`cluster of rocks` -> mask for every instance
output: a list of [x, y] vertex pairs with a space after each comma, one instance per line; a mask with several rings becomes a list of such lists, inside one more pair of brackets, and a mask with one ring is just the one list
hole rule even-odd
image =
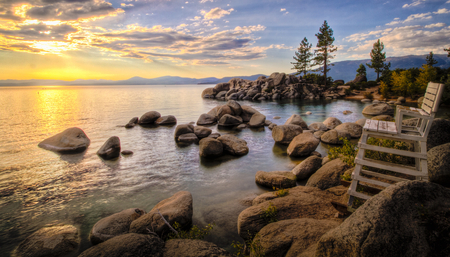
[[162, 116], [159, 112], [155, 111], [150, 111], [143, 114], [140, 118], [138, 117], [133, 117], [125, 126], [125, 128], [132, 128], [138, 124], [142, 126], [157, 125], [167, 126], [174, 125], [178, 122], [177, 121], [176, 117], [172, 115]]
[[[228, 82], [218, 84], [212, 88], [206, 88], [202, 93], [202, 98], [214, 98], [220, 100], [268, 100], [291, 99], [319, 99], [327, 95], [330, 91], [316, 84], [310, 84], [307, 80], [302, 80], [295, 76], [282, 73], [273, 73], [268, 77], [262, 76], [254, 81], [237, 78], [233, 78]], [[344, 95], [335, 96], [334, 98], [346, 96]]]
[[[170, 233], [175, 222], [179, 224], [181, 229], [190, 229], [192, 224], [193, 208], [193, 202], [192, 195], [186, 191], [180, 191], [169, 198], [161, 201], [148, 212], [138, 208], [130, 208], [101, 219], [92, 228], [89, 235], [89, 240], [92, 245], [78, 256], [85, 257], [99, 256], [104, 257], [138, 256], [136, 257], [153, 256], [165, 257], [182, 256], [232, 256], [230, 253], [212, 243], [201, 240], [179, 239], [164, 241]], [[71, 225], [56, 225], [58, 226], [45, 227], [33, 233], [22, 242], [15, 251], [15, 256], [63, 256], [79, 251], [80, 241], [78, 229]]]

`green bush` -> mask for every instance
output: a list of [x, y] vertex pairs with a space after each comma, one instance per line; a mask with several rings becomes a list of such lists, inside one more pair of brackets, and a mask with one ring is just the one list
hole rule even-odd
[[186, 231], [181, 229], [180, 223], [176, 222], [173, 224], [173, 228], [178, 232], [178, 236], [173, 232], [170, 233], [168, 239], [202, 239], [206, 236], [210, 234], [210, 232], [213, 228], [214, 224], [209, 224], [204, 227], [206, 228], [198, 228], [196, 225], [192, 226], [190, 230]]
[[278, 212], [275, 206], [271, 203], [269, 203], [269, 205], [267, 209], [263, 210], [264, 212], [261, 216], [261, 218], [263, 218], [267, 224], [277, 222], [277, 216]]
[[289, 189], [282, 189], [284, 188], [280, 189], [275, 187], [272, 188], [277, 191], [274, 192], [274, 195], [277, 197], [283, 197], [287, 195], [289, 193]]
[[340, 158], [343, 162], [352, 167], [356, 166], [355, 165], [354, 160], [358, 151], [358, 149], [356, 145], [350, 142], [347, 138], [341, 138], [343, 137], [339, 138], [343, 143], [342, 147], [335, 147], [331, 148], [328, 152], [328, 156], [330, 160], [337, 159], [335, 158]]

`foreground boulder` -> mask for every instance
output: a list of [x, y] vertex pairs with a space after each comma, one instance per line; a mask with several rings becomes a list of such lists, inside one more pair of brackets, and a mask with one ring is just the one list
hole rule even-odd
[[336, 126], [335, 130], [339, 132], [345, 132], [349, 133], [352, 138], [357, 138], [361, 137], [363, 127], [355, 123], [347, 122], [346, 123]]
[[117, 136], [113, 136], [108, 139], [97, 152], [98, 155], [105, 160], [108, 160], [118, 158], [120, 155], [121, 149], [120, 140]]
[[193, 133], [194, 133], [194, 126], [189, 124], [180, 124], [182, 125], [178, 125], [175, 130], [174, 137], [176, 139], [178, 139], [178, 137], [184, 134]]
[[323, 123], [327, 128], [328, 129], [333, 129], [337, 126], [343, 123], [338, 119], [334, 117], [328, 117]]
[[308, 178], [318, 170], [322, 165], [322, 158], [321, 158], [317, 156], [310, 156], [303, 161], [294, 168], [291, 172], [295, 175], [298, 180], [303, 180]]
[[217, 121], [216, 117], [205, 113], [206, 114], [202, 114], [197, 121], [197, 125], [212, 125], [216, 123]]
[[250, 106], [244, 105], [241, 106], [242, 110], [241, 116], [243, 120], [243, 122], [249, 122], [251, 118], [254, 114], [259, 114], [260, 112]]
[[60, 256], [68, 254], [77, 250], [80, 243], [80, 240], [77, 228], [71, 225], [57, 225], [59, 226], [45, 227], [40, 229], [29, 236], [21, 243], [15, 251], [15, 256], [21, 257], [30, 256], [34, 257], [55, 256]]
[[219, 126], [229, 127], [232, 126], [236, 126], [242, 123], [242, 118], [230, 115], [231, 114], [224, 114], [220, 119], [218, 123]]
[[427, 151], [436, 146], [447, 143], [450, 143], [450, 121], [448, 120], [438, 118], [433, 120], [427, 139]]
[[339, 226], [327, 233], [319, 240], [315, 256], [359, 256], [363, 257], [374, 256], [388, 256], [392, 257], [409, 256], [450, 256], [450, 240], [448, 234], [450, 230], [450, 222], [448, 218], [450, 214], [450, 190], [434, 183], [419, 181], [399, 182], [387, 188], [370, 199], [358, 209]]
[[67, 129], [62, 132], [44, 140], [38, 144], [38, 146], [47, 150], [53, 151], [61, 153], [68, 153], [81, 152], [85, 151], [90, 144], [90, 140], [81, 128], [73, 127], [71, 128]]
[[239, 156], [245, 155], [249, 153], [249, 149], [245, 140], [237, 138], [236, 136], [228, 134], [219, 137], [218, 140], [222, 143], [224, 152], [225, 152], [232, 155]]
[[156, 257], [163, 257], [163, 251], [164, 243], [158, 236], [150, 234], [150, 235], [131, 233], [121, 235], [87, 249], [77, 257], [120, 257], [124, 256], [145, 257], [149, 256]]
[[257, 184], [267, 187], [272, 188], [288, 188], [295, 187], [296, 185], [296, 176], [291, 173], [292, 172], [284, 171], [271, 171], [273, 172], [258, 171], [255, 176], [255, 180]]
[[98, 221], [93, 227], [90, 232], [89, 237], [90, 242], [94, 245], [103, 242], [116, 236], [128, 233], [130, 226], [131, 222], [143, 215], [145, 211], [140, 209], [134, 208], [130, 208], [114, 214], [110, 216], [104, 218]]
[[194, 128], [194, 134], [200, 139], [207, 137], [212, 133], [212, 130], [208, 128], [201, 126], [197, 126], [195, 127]]
[[376, 104], [372, 104], [367, 106], [363, 109], [362, 114], [374, 116], [383, 115], [393, 115], [394, 111], [394, 107], [393, 109], [389, 104], [385, 103], [378, 103]]
[[288, 145], [289, 145], [292, 140], [298, 135], [302, 133], [303, 131], [302, 127], [297, 125], [282, 125], [278, 126], [274, 126], [272, 129], [272, 137], [275, 141], [277, 143]]
[[154, 124], [157, 119], [161, 117], [161, 115], [159, 112], [155, 111], [149, 111], [141, 116], [139, 120], [139, 124], [144, 125], [149, 125]]
[[329, 144], [340, 145], [344, 144], [343, 143], [343, 139], [342, 141], [341, 138], [345, 138], [348, 140], [352, 139], [351, 138], [350, 134], [347, 132], [342, 130], [338, 131], [334, 129], [333, 129], [326, 132], [320, 137], [322, 142]]
[[218, 157], [223, 155], [224, 148], [222, 143], [218, 140], [213, 138], [214, 137], [206, 137], [208, 138], [203, 138], [199, 143], [199, 153], [201, 157], [211, 158]]
[[171, 197], [161, 201], [148, 213], [133, 221], [130, 226], [130, 233], [148, 233], [148, 228], [160, 236], [166, 236], [170, 233], [170, 229], [160, 216], [158, 210], [167, 221], [172, 226], [176, 221], [182, 229], [191, 225], [192, 221], [193, 209], [192, 205], [193, 201], [191, 193], [187, 191], [179, 191]]
[[259, 113], [255, 113], [251, 118], [248, 124], [251, 127], [261, 127], [265, 126], [266, 116], [262, 114]]
[[294, 114], [285, 122], [285, 125], [297, 125], [302, 127], [302, 129], [308, 129], [307, 126], [306, 122], [302, 119], [300, 115]]
[[309, 156], [317, 147], [320, 143], [320, 140], [314, 137], [313, 133], [303, 133], [298, 135], [292, 140], [287, 149], [287, 152], [289, 156], [297, 157], [302, 156]]
[[171, 115], [166, 115], [168, 116], [163, 116], [159, 118], [155, 121], [155, 124], [160, 125], [173, 125], [177, 123], [177, 120], [175, 116]]
[[442, 185], [446, 187], [450, 187], [450, 143], [445, 143], [447, 144], [440, 145], [433, 148], [427, 152], [427, 162], [429, 178], [430, 182], [433, 182]]
[[306, 186], [317, 187], [323, 190], [340, 185], [341, 175], [343, 175], [345, 171], [350, 168], [340, 159], [338, 158], [328, 162], [315, 172], [307, 181]]
[[166, 257], [208, 257], [212, 256], [217, 257], [232, 257], [233, 255], [229, 253], [225, 250], [219, 247], [213, 243], [201, 240], [181, 239], [173, 239], [166, 242], [164, 248], [164, 252], [163, 256]]
[[294, 219], [284, 220], [269, 224], [262, 229], [261, 229], [253, 241], [256, 244], [260, 243], [262, 256], [314, 256], [318, 241], [323, 234], [332, 229], [338, 226], [340, 222], [329, 220], [320, 220], [309, 218], [303, 218], [301, 219]]

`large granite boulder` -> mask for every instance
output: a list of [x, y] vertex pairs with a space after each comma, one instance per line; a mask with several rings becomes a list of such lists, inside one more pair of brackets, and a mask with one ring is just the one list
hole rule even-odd
[[214, 92], [229, 91], [230, 89], [230, 83], [226, 82], [225, 83], [221, 83], [217, 84], [214, 88]]
[[130, 208], [114, 214], [104, 218], [98, 221], [92, 228], [89, 235], [89, 240], [93, 245], [98, 244], [114, 237], [120, 235], [128, 233], [130, 226], [131, 222], [142, 216], [145, 212], [144, 210], [135, 208]]
[[151, 256], [154, 257], [163, 257], [163, 252], [164, 242], [158, 236], [151, 234], [143, 234], [130, 233], [121, 235], [89, 248], [80, 254], [78, 257], [120, 257], [124, 256], [143, 257]]
[[211, 158], [218, 157], [223, 155], [223, 144], [218, 140], [211, 137], [206, 137], [208, 138], [203, 138], [199, 143], [199, 153], [201, 157]]
[[279, 85], [285, 81], [286, 75], [285, 73], [281, 73], [275, 72], [276, 73], [272, 73], [269, 78], [272, 78], [273, 80], [273, 82], [274, 86], [278, 86]]
[[409, 181], [398, 183], [387, 188], [380, 193], [374, 196], [361, 206], [339, 226], [323, 235], [318, 243], [315, 256], [331, 256], [336, 257], [359, 256], [363, 257], [388, 256], [393, 257], [416, 256], [450, 256], [450, 239], [448, 235], [450, 228], [450, 190], [437, 184], [423, 181]]
[[288, 145], [294, 138], [295, 137], [303, 132], [303, 130], [301, 126], [295, 125], [279, 125], [281, 126], [276, 126], [272, 128], [272, 137], [275, 141], [277, 143]]
[[[80, 240], [77, 228], [71, 225], [55, 225], [57, 226], [45, 227], [40, 229], [35, 232], [22, 241], [18, 247], [14, 252], [13, 256], [22, 257], [36, 257], [59, 256], [63, 256], [72, 253], [72, 254], [79, 248]], [[6, 252], [3, 252], [4, 253], [6, 257]]]
[[284, 220], [269, 224], [260, 230], [253, 241], [254, 244], [259, 244], [261, 247], [261, 252], [262, 256], [280, 257], [313, 256], [317, 247], [317, 243], [323, 234], [341, 224], [340, 222], [331, 220], [320, 220], [309, 218], [303, 218], [301, 219], [294, 219]]
[[236, 126], [242, 123], [242, 118], [230, 115], [231, 114], [224, 114], [219, 120], [218, 125], [221, 126], [228, 127], [232, 126]]
[[193, 133], [194, 133], [194, 126], [189, 124], [181, 124], [176, 127], [174, 134], [174, 138], [177, 139], [178, 139], [178, 137], [184, 134]]
[[351, 138], [360, 138], [362, 133], [363, 127], [355, 123], [347, 122], [345, 123], [344, 123], [335, 127], [335, 130], [339, 132], [345, 132], [350, 134]]
[[236, 136], [228, 134], [220, 136], [217, 140], [218, 140], [222, 143], [223, 147], [223, 151], [229, 154], [237, 156], [240, 156], [248, 154], [249, 150], [247, 143], [245, 140], [237, 138]]
[[218, 110], [223, 106], [217, 106], [215, 107], [208, 112], [207, 114], [212, 116], [216, 117], [217, 120], [218, 116], [217, 118]]
[[343, 175], [345, 171], [349, 169], [349, 166], [343, 162], [338, 158], [328, 162], [315, 172], [307, 181], [306, 186], [317, 187], [323, 190], [340, 185], [341, 175]]
[[251, 127], [263, 127], [265, 125], [266, 117], [265, 115], [259, 113], [255, 113], [251, 118], [248, 124]]
[[97, 152], [98, 155], [105, 160], [108, 160], [118, 158], [120, 155], [121, 149], [120, 140], [117, 136], [113, 136], [108, 139]]
[[433, 120], [427, 139], [427, 151], [436, 146], [450, 142], [450, 122], [449, 120], [437, 118]]
[[276, 208], [277, 212], [276, 217], [278, 221], [291, 219], [304, 218], [311, 218], [319, 220], [334, 220], [338, 221], [338, 219], [334, 218], [336, 211], [330, 202], [332, 201], [343, 202], [347, 191], [345, 187], [341, 186], [332, 191], [330, 190], [323, 191], [318, 188], [310, 187], [298, 186], [289, 189], [289, 193], [285, 196], [281, 197], [277, 197], [273, 192], [270, 192], [260, 195], [253, 200], [252, 206], [246, 209], [239, 214], [238, 221], [238, 234], [245, 240], [251, 239], [264, 227], [269, 223], [262, 214], [272, 205]]
[[217, 257], [232, 257], [233, 255], [213, 243], [201, 240], [183, 239], [173, 239], [169, 240], [165, 243], [163, 256], [166, 257], [208, 257], [212, 256]]
[[155, 124], [160, 125], [173, 125], [177, 123], [177, 120], [175, 116], [171, 115], [166, 115], [168, 116], [163, 116], [159, 118], [155, 121]]
[[229, 115], [233, 116], [234, 114], [234, 112], [232, 108], [228, 105], [222, 105], [217, 111], [217, 119], [219, 120], [225, 115]]
[[149, 111], [141, 116], [139, 120], [139, 124], [144, 125], [149, 125], [154, 124], [157, 119], [161, 117], [161, 115], [159, 112], [155, 111]]
[[216, 117], [205, 113], [206, 114], [202, 114], [197, 121], [197, 125], [212, 125], [216, 123], [217, 121]]
[[296, 185], [296, 176], [290, 172], [286, 171], [271, 171], [273, 172], [258, 171], [255, 175], [255, 180], [257, 184], [267, 187], [272, 188], [288, 188], [295, 187]]
[[212, 130], [208, 128], [201, 126], [195, 126], [194, 129], [194, 134], [200, 139], [207, 137], [212, 133]]
[[333, 129], [337, 126], [343, 123], [338, 119], [334, 117], [328, 117], [324, 122], [323, 120], [323, 124], [329, 129]]
[[351, 137], [349, 133], [345, 131], [337, 131], [335, 128], [324, 133], [321, 137], [321, 141], [328, 144], [341, 145], [343, 144], [343, 140], [342, 142], [341, 138], [345, 138], [349, 140], [351, 139]]
[[129, 233], [148, 233], [148, 228], [160, 236], [167, 236], [171, 230], [161, 217], [160, 214], [164, 217], [169, 224], [172, 225], [176, 222], [180, 224], [180, 228], [184, 229], [188, 227], [192, 224], [193, 206], [193, 201], [191, 193], [187, 191], [179, 191], [171, 197], [161, 201], [148, 213], [143, 215], [131, 223]]
[[287, 150], [288, 155], [294, 157], [305, 156], [309, 156], [312, 152], [316, 150], [317, 146], [320, 144], [320, 140], [314, 137], [313, 133], [304, 133], [297, 135], [291, 142], [288, 147]]
[[313, 122], [315, 123], [311, 123], [308, 127], [308, 129], [314, 132], [319, 131], [325, 131], [329, 129], [321, 122]]
[[393, 115], [394, 111], [394, 107], [393, 109], [392, 106], [386, 103], [380, 103], [376, 104], [372, 104], [367, 106], [363, 109], [362, 113], [366, 115], [376, 116], [381, 115]]
[[81, 152], [85, 151], [90, 144], [90, 140], [81, 128], [73, 127], [68, 129], [67, 129], [62, 132], [44, 140], [37, 145], [44, 149], [61, 153], [70, 153]]
[[232, 110], [234, 114], [234, 115], [239, 116], [241, 115], [243, 110], [242, 109], [241, 105], [237, 102], [233, 100], [229, 100], [226, 105], [228, 105]]
[[450, 143], [447, 143], [434, 147], [427, 152], [427, 159], [428, 173], [430, 182], [433, 182], [442, 185], [446, 187], [450, 187]]
[[356, 122], [354, 122], [362, 127], [364, 127], [367, 119], [363, 118], [358, 120]]
[[251, 118], [254, 114], [260, 113], [260, 112], [250, 106], [244, 105], [241, 106], [242, 110], [241, 116], [243, 120], [243, 122], [249, 122]]
[[308, 127], [306, 123], [301, 117], [300, 115], [294, 114], [285, 122], [285, 125], [296, 125], [301, 126], [304, 130], [308, 129]]
[[214, 98], [215, 93], [213, 88], [207, 88], [203, 90], [201, 95], [203, 99], [204, 98]]
[[294, 168], [291, 172], [295, 175], [298, 180], [302, 180], [307, 179], [319, 169], [322, 165], [322, 158], [321, 158], [317, 156], [310, 156], [304, 160]]

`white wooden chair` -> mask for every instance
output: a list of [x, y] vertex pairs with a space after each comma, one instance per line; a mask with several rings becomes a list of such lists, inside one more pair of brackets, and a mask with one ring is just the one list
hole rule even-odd
[[[362, 184], [363, 188], [372, 187], [381, 190], [395, 183], [412, 179], [421, 180], [428, 180], [427, 159], [427, 150], [426, 143], [428, 134], [433, 120], [438, 109], [439, 103], [444, 90], [445, 85], [429, 82], [421, 109], [401, 106], [397, 106], [396, 111], [395, 122], [390, 122], [367, 119], [363, 131], [360, 141], [358, 144], [359, 150], [355, 160], [355, 169], [352, 175], [352, 182], [349, 188], [348, 193], [350, 196], [348, 204], [350, 210], [355, 197], [367, 200], [372, 196], [363, 192], [357, 192], [358, 186]], [[415, 162], [415, 166], [411, 166], [396, 164], [379, 160], [370, 159], [365, 157], [366, 150], [370, 150], [414, 158]], [[366, 144], [369, 137], [414, 143], [414, 152]], [[403, 125], [402, 121], [404, 116], [408, 116], [418, 118], [417, 124], [413, 125]], [[383, 170], [390, 171], [388, 174], [368, 170], [370, 167]], [[367, 192], [372, 190], [362, 190]]]

